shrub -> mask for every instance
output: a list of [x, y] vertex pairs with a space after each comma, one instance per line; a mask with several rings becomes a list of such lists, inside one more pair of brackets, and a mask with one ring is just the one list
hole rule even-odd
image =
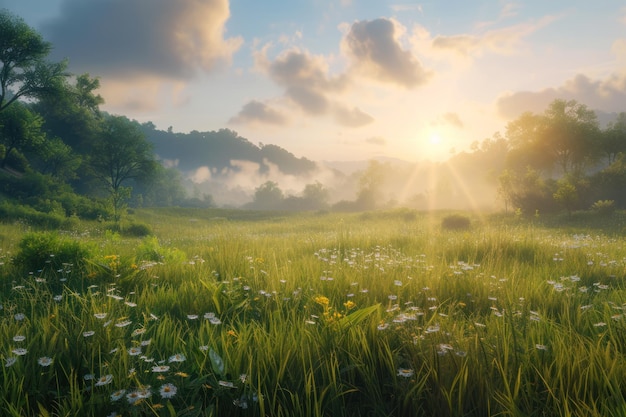
[[471, 223], [469, 217], [457, 214], [452, 214], [454, 215], [449, 215], [443, 218], [441, 227], [446, 230], [464, 230], [469, 229]]
[[14, 264], [22, 268], [26, 271], [48, 271], [53, 272], [66, 269], [71, 265], [71, 269], [78, 272], [83, 271], [87, 262], [91, 255], [91, 249], [84, 244], [72, 239], [59, 236], [57, 233], [47, 232], [36, 232], [26, 234], [19, 244], [17, 253], [13, 261]]
[[136, 237], [144, 237], [152, 235], [152, 231], [150, 227], [146, 224], [140, 223], [131, 223], [130, 225], [123, 227], [121, 231], [123, 235], [127, 236]]
[[600, 215], [609, 215], [613, 213], [616, 209], [614, 200], [598, 200], [591, 206], [591, 210], [596, 213]]

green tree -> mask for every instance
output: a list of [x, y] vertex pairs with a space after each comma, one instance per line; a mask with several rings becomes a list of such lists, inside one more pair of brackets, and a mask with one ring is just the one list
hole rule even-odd
[[34, 108], [44, 119], [44, 130], [49, 137], [59, 137], [76, 152], [83, 154], [91, 153], [91, 146], [96, 140], [102, 118], [99, 107], [105, 101], [95, 92], [99, 87], [99, 79], [90, 77], [88, 73], [75, 77], [74, 84], [70, 84], [69, 79], [64, 81], [55, 94], [46, 96], [34, 104]]
[[323, 209], [328, 207], [329, 193], [328, 189], [321, 183], [316, 181], [315, 183], [309, 184], [306, 185], [302, 193], [302, 197], [304, 205], [310, 210], [316, 210]]
[[607, 157], [608, 161], [608, 165], [610, 165], [616, 161], [618, 154], [626, 152], [626, 112], [621, 112], [615, 121], [610, 124], [602, 133], [601, 140], [601, 147], [602, 151]]
[[564, 178], [559, 180], [557, 184], [558, 186], [556, 191], [553, 195], [554, 200], [564, 207], [570, 216], [572, 211], [579, 202], [579, 194], [577, 188], [568, 178]]
[[279, 187], [277, 183], [272, 181], [267, 181], [255, 189], [252, 205], [254, 208], [266, 210], [279, 209], [283, 203], [284, 197], [283, 191]]
[[103, 120], [101, 130], [93, 147], [89, 162], [92, 172], [105, 186], [112, 205], [115, 222], [119, 219], [126, 200], [130, 197], [131, 188], [123, 186], [131, 180], [148, 180], [155, 171], [156, 162], [151, 145], [146, 139], [142, 132], [139, 124], [121, 116], [109, 116]]
[[0, 113], [6, 109], [20, 98], [38, 98], [56, 92], [66, 75], [66, 62], [50, 63], [45, 60], [51, 49], [51, 44], [43, 40], [40, 34], [31, 28], [20, 18], [13, 15], [5, 9], [0, 9]]
[[565, 175], [570, 174], [581, 175], [585, 168], [597, 161], [599, 153], [599, 129], [596, 114], [585, 106], [574, 101], [554, 100], [544, 114], [544, 127], [540, 138], [547, 151], [553, 158], [555, 163]]
[[359, 186], [356, 203], [359, 208], [368, 210], [381, 206], [383, 201], [383, 191], [382, 189], [384, 182], [388, 177], [391, 169], [389, 164], [381, 163], [375, 160], [370, 160], [366, 169], [361, 175], [359, 179]]
[[20, 103], [6, 109], [0, 113], [0, 142], [4, 145], [5, 151], [4, 156], [0, 162], [0, 167], [4, 169], [10, 156], [13, 151], [26, 152], [35, 150], [45, 142], [45, 135], [41, 132], [42, 118], [38, 115], [30, 111], [27, 107]]
[[507, 125], [506, 136], [512, 148], [507, 157], [509, 166], [520, 172], [528, 166], [543, 173], [547, 173], [557, 167], [562, 175], [572, 174], [579, 175], [583, 173], [585, 169], [597, 161], [600, 149], [599, 135], [600, 131], [595, 113], [584, 105], [580, 104], [573, 100], [554, 100], [542, 115], [537, 115], [527, 112]]

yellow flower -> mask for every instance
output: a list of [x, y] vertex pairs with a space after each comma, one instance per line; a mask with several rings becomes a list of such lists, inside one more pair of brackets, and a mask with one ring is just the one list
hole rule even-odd
[[329, 300], [327, 297], [323, 296], [318, 296], [314, 298], [314, 301], [319, 304], [324, 306], [328, 306], [329, 304]]
[[234, 337], [237, 337], [237, 333], [232, 329], [231, 329], [227, 331], [227, 334]]
[[352, 301], [350, 300], [346, 302], [345, 301], [344, 305], [348, 311], [356, 307], [356, 304]]

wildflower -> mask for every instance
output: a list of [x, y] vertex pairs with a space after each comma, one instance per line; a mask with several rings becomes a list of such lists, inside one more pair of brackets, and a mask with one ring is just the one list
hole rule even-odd
[[607, 325], [605, 322], [599, 322], [592, 325], [595, 327], [603, 327]]
[[356, 305], [354, 302], [350, 300], [344, 303], [344, 307], [348, 310], [350, 310], [357, 306]]
[[242, 383], [246, 383], [248, 375], [244, 373], [242, 374], [240, 374], [239, 378]]
[[198, 315], [194, 314], [191, 314], [187, 315], [187, 317], [189, 320], [194, 320], [198, 319]]
[[209, 346], [207, 345], [203, 345], [198, 348], [202, 351], [207, 351], [209, 350]]
[[428, 326], [426, 330], [424, 331], [427, 333], [435, 333], [440, 331], [440, 326], [438, 325], [431, 325], [433, 326]]
[[21, 356], [26, 355], [28, 351], [24, 348], [15, 348], [17, 349], [13, 349], [12, 352], [13, 353], [16, 355]]
[[125, 327], [133, 323], [129, 320], [126, 320], [115, 324], [116, 327], [121, 327], [119, 328]]
[[402, 376], [400, 377], [408, 378], [412, 377], [414, 374], [414, 370], [412, 369], [403, 368], [399, 368], [397, 372], [397, 376]]
[[139, 393], [139, 391], [134, 391], [127, 394], [126, 397], [129, 403], [129, 404], [134, 405], [140, 401], [142, 400], [142, 398]]
[[539, 350], [543, 350], [546, 351], [548, 349], [546, 345], [541, 344], [537, 344], [536, 343], [535, 348]]
[[125, 389], [121, 389], [112, 393], [110, 396], [111, 401], [117, 401], [123, 397], [126, 392], [126, 390]]
[[217, 382], [219, 385], [228, 388], [235, 388], [235, 384], [229, 381], [225, 381], [221, 380]]
[[160, 373], [169, 371], [170, 367], [171, 366], [165, 365], [160, 365], [152, 367], [152, 372], [155, 373]]
[[209, 322], [214, 325], [218, 325], [222, 323], [221, 320], [215, 317], [214, 317], [210, 319], [209, 318]]
[[145, 333], [146, 329], [144, 328], [138, 328], [134, 330], [133, 331], [131, 335], [133, 337], [135, 337], [144, 333]]
[[183, 372], [176, 372], [175, 375], [180, 377], [182, 378], [186, 378], [190, 376], [187, 373]]
[[387, 329], [388, 325], [388, 324], [383, 322], [381, 323], [377, 326], [377, 329], [380, 331]]
[[128, 351], [129, 355], [134, 356], [140, 355], [142, 352], [141, 348], [139, 347], [132, 347], [128, 349]]
[[170, 356], [169, 361], [170, 363], [175, 362], [184, 362], [186, 359], [185, 355], [180, 353], [172, 356]]
[[140, 346], [146, 346], [150, 345], [151, 341], [151, 339], [146, 339], [148, 340], [144, 340], [140, 342]]
[[325, 306], [328, 306], [329, 304], [329, 300], [327, 297], [323, 296], [318, 296], [314, 298], [314, 301], [318, 304]]
[[87, 338], [88, 337], [93, 336], [95, 333], [95, 331], [87, 331], [83, 332], [83, 337]]
[[167, 384], [162, 385], [159, 391], [160, 394], [162, 398], [166, 399], [171, 398], [175, 396], [177, 392], [177, 387], [171, 383], [167, 383]]
[[84, 375], [84, 380], [87, 381], [93, 380], [95, 379], [95, 375], [93, 374], [88, 374]]
[[53, 298], [54, 301], [58, 302], [62, 301], [63, 296], [61, 295], [55, 295]]
[[104, 376], [101, 376], [98, 380], [95, 385], [98, 386], [102, 386], [107, 385], [111, 383], [113, 379], [113, 375], [109, 374], [108, 374]]
[[16, 363], [17, 359], [17, 357], [10, 356], [12, 357], [7, 357], [5, 360], [5, 367], [9, 367]]
[[25, 340], [25, 336], [21, 335], [17, 335], [13, 337], [13, 341], [17, 342], [21, 342]]
[[125, 304], [130, 307], [136, 307], [137, 305], [136, 303], [128, 301], [126, 301]]
[[401, 286], [403, 285], [402, 281], [398, 280], [394, 280], [394, 285], [397, 286]]
[[25, 315], [22, 313], [18, 313], [14, 315], [14, 319], [17, 321], [21, 321], [25, 319]]
[[49, 357], [40, 357], [38, 360], [38, 364], [43, 367], [47, 367], [51, 365], [53, 363], [53, 359]]

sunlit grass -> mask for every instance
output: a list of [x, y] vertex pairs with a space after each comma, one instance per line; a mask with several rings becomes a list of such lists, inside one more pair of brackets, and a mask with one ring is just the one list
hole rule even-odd
[[439, 227], [442, 216], [403, 212], [291, 215], [280, 217], [259, 213], [191, 211], [140, 211], [137, 216], [155, 231], [155, 238], [126, 238], [104, 230], [99, 224], [84, 224], [83, 229], [61, 233], [93, 248], [84, 273], [67, 268], [22, 271], [10, 263], [27, 228], [22, 225], [3, 225], [0, 231], [0, 306], [1, 414], [10, 416], [45, 415], [262, 415], [283, 416], [434, 415], [442, 416], [529, 415], [625, 415], [621, 377], [626, 369], [626, 325], [623, 278], [626, 268], [624, 239], [611, 233], [567, 231], [507, 220], [489, 222], [476, 217], [470, 230], [446, 231]]

